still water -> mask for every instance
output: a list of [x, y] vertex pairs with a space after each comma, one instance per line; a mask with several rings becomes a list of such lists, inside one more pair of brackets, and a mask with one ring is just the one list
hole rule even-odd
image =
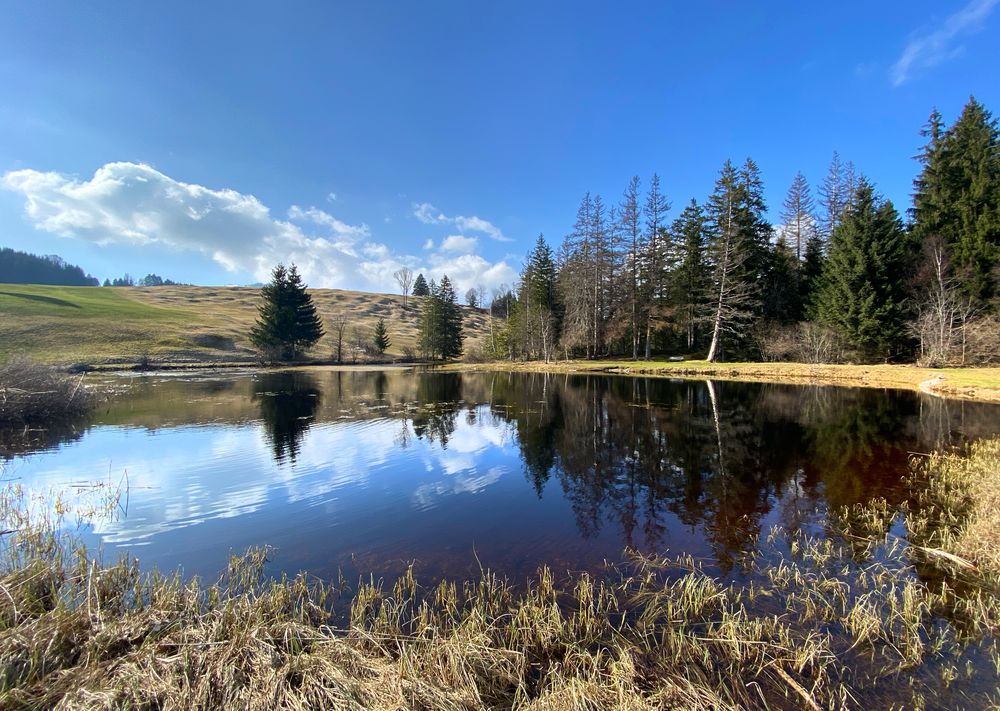
[[774, 525], [822, 530], [826, 509], [882, 497], [895, 505], [908, 496], [900, 481], [910, 455], [1000, 432], [1000, 406], [943, 400], [912, 392], [601, 376], [332, 369], [227, 374], [120, 376], [113, 381], [118, 392], [90, 420], [47, 432], [0, 432], [3, 477], [31, 489], [85, 492], [97, 484], [123, 489], [117, 515], [85, 526], [84, 538], [112, 558], [127, 552], [138, 556], [144, 565], [212, 577], [224, 568], [229, 554], [254, 546], [271, 546], [269, 569], [275, 573], [306, 570], [320, 577], [397, 576], [412, 561], [422, 581], [473, 574], [481, 565], [522, 580], [544, 563], [563, 573], [600, 568], [604, 561], [620, 560], [623, 547], [695, 556], [723, 574]]

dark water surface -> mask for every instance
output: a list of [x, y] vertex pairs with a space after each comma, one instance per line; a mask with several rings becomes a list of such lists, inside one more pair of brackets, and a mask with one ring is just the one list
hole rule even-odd
[[394, 370], [321, 370], [120, 378], [124, 390], [88, 422], [48, 432], [0, 433], [5, 478], [35, 489], [86, 487], [95, 482], [123, 486], [122, 515], [90, 526], [85, 536], [112, 557], [126, 550], [139, 556], [144, 566], [212, 576], [225, 567], [228, 555], [252, 545], [270, 545], [273, 572], [309, 571], [319, 576], [396, 575], [412, 560], [422, 581], [474, 573], [479, 564], [521, 580], [546, 563], [560, 572], [598, 569], [605, 560], [618, 560], [625, 545], [648, 551], [692, 554], [724, 573], [774, 525], [822, 529], [825, 509], [885, 497], [892, 505], [907, 498], [900, 481], [910, 452], [921, 452], [1000, 432], [1000, 406], [942, 400], [912, 392], [619, 377], [499, 373], [446, 373]]

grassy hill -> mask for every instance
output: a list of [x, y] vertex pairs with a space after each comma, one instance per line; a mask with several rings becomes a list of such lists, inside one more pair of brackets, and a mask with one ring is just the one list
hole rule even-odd
[[[256, 317], [260, 290], [241, 287], [196, 287], [188, 286], [103, 288], [0, 284], [0, 361], [20, 353], [52, 363], [134, 363], [146, 354], [155, 361], [186, 362], [246, 361], [253, 357], [247, 335]], [[324, 289], [309, 289], [326, 326], [327, 335], [312, 352], [313, 357], [329, 358], [334, 347], [331, 332], [333, 319], [343, 313], [350, 320], [345, 337], [349, 339], [355, 327], [367, 338], [379, 316], [386, 319], [392, 341], [389, 355], [401, 355], [404, 348], [415, 347], [420, 315], [419, 300], [411, 298], [405, 310], [399, 295]], [[463, 307], [467, 347], [473, 345], [489, 332], [485, 313]]]

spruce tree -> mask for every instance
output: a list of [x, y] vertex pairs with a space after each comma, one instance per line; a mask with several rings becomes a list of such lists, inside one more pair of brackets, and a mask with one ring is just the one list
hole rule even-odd
[[422, 273], [419, 273], [415, 280], [412, 287], [412, 292], [413, 296], [426, 296], [430, 295], [430, 291], [427, 282]]
[[385, 353], [391, 344], [386, 324], [384, 318], [380, 317], [376, 323], [373, 333], [373, 346], [380, 356]]
[[816, 220], [814, 214], [814, 204], [808, 183], [804, 175], [798, 171], [783, 203], [783, 211], [781, 216], [784, 223], [783, 232], [790, 247], [794, 250], [796, 261], [800, 261], [804, 259], [809, 240], [816, 234]]
[[429, 297], [424, 302], [422, 308], [421, 321], [418, 339], [419, 346], [427, 358], [451, 359], [461, 355], [463, 338], [461, 309], [457, 302], [457, 298], [448, 276], [444, 275], [439, 286], [431, 282]]
[[771, 252], [767, 286], [764, 296], [764, 314], [769, 318], [783, 324], [794, 323], [802, 318], [802, 306], [799, 282], [800, 276], [799, 264], [794, 250], [785, 234], [780, 234], [777, 239]]
[[440, 353], [442, 358], [447, 359], [457, 358], [463, 353], [463, 346], [462, 312], [457, 300], [457, 296], [447, 275], [443, 275], [438, 291], [438, 297], [442, 305], [440, 326], [441, 338], [441, 344]]
[[[664, 298], [666, 275], [673, 250], [666, 227], [667, 215], [671, 206], [665, 194], [661, 189], [659, 175], [653, 173], [643, 210], [646, 232], [642, 274], [640, 278], [644, 285], [643, 298], [651, 310]], [[650, 360], [653, 338], [653, 318], [647, 316], [644, 355], [645, 360]]]
[[671, 301], [682, 312], [681, 320], [684, 325], [687, 350], [692, 352], [698, 344], [698, 324], [705, 315], [709, 294], [709, 268], [706, 261], [705, 248], [707, 226], [706, 217], [696, 200], [692, 200], [673, 224], [671, 231], [678, 241], [679, 255], [679, 263], [672, 280], [673, 292]]
[[856, 187], [855, 169], [853, 163], [841, 161], [839, 154], [835, 151], [832, 158], [828, 173], [819, 189], [821, 210], [820, 227], [823, 236], [828, 240], [838, 225], [849, 206]]
[[441, 304], [435, 284], [434, 290], [428, 289], [428, 293], [421, 306], [421, 319], [418, 336], [418, 345], [425, 358], [433, 359], [437, 358], [440, 351], [440, 342], [439, 331], [441, 319]]
[[624, 247], [627, 284], [626, 294], [627, 302], [626, 310], [629, 320], [629, 333], [631, 340], [632, 360], [638, 360], [641, 325], [647, 304], [640, 294], [640, 283], [641, 252], [644, 248], [639, 200], [639, 190], [640, 180], [638, 176], [633, 176], [623, 194], [619, 207], [619, 218], [618, 231]]
[[800, 266], [800, 270], [798, 282], [799, 294], [799, 301], [803, 317], [811, 319], [815, 317], [815, 306], [816, 294], [825, 262], [825, 254], [826, 244], [818, 230], [815, 230], [806, 243], [803, 262]]
[[280, 264], [273, 269], [271, 282], [260, 289], [263, 302], [258, 308], [258, 318], [250, 333], [251, 343], [269, 357], [275, 357], [285, 360], [297, 358], [303, 351], [316, 343], [323, 335], [322, 322], [295, 266], [288, 269]]
[[519, 291], [511, 319], [510, 332], [515, 339], [514, 348], [527, 358], [549, 358], [554, 352], [561, 324], [561, 305], [556, 281], [557, 271], [552, 251], [540, 233], [533, 249], [529, 254], [521, 274]]
[[905, 346], [907, 321], [905, 273], [912, 257], [909, 238], [892, 203], [877, 196], [872, 185], [862, 177], [847, 209], [833, 233], [816, 300], [816, 314], [819, 320], [839, 332], [863, 360], [888, 359], [899, 356]]
[[997, 282], [997, 265], [1000, 260], [1000, 137], [997, 122], [981, 103], [971, 97], [956, 123], [945, 131], [940, 114], [935, 110], [922, 134], [929, 139], [918, 159], [924, 167], [915, 184], [913, 217], [915, 235], [921, 241], [937, 235], [944, 238], [952, 254], [956, 277], [963, 292], [980, 308], [989, 306], [1000, 291]]
[[739, 170], [728, 159], [720, 172], [713, 195], [709, 199], [708, 208], [710, 229], [709, 252], [713, 266], [712, 285], [712, 336], [707, 359], [712, 361], [721, 356], [724, 335], [738, 345], [747, 339], [750, 324], [762, 314], [763, 297], [770, 270], [769, 240], [771, 228], [766, 219], [762, 184], [757, 166], [750, 158]]

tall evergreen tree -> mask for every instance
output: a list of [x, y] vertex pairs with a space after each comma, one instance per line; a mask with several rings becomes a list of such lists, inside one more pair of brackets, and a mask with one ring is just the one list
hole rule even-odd
[[447, 359], [457, 358], [462, 355], [464, 339], [461, 308], [458, 304], [456, 293], [447, 275], [443, 275], [438, 290], [439, 298], [442, 304], [442, 338], [441, 357]]
[[600, 195], [595, 195], [591, 207], [590, 243], [593, 262], [591, 272], [592, 306], [593, 310], [592, 329], [593, 351], [595, 355], [605, 351], [605, 329], [609, 303], [609, 286], [614, 268], [610, 228], [607, 211]]
[[430, 290], [427, 282], [423, 274], [421, 273], [417, 275], [412, 287], [412, 292], [413, 296], [430, 296]]
[[802, 319], [802, 309], [801, 292], [799, 284], [800, 276], [800, 264], [785, 233], [781, 233], [777, 238], [770, 255], [770, 263], [764, 298], [764, 314], [769, 318], [780, 323], [789, 324]]
[[[666, 277], [671, 251], [671, 246], [666, 228], [668, 214], [671, 206], [665, 194], [661, 189], [659, 176], [655, 172], [651, 179], [643, 210], [646, 231], [645, 256], [642, 280], [645, 286], [645, 297], [651, 311], [664, 296]], [[647, 315], [644, 357], [647, 361], [651, 356], [653, 329], [653, 319]]]
[[373, 331], [372, 342], [375, 349], [380, 355], [385, 353], [391, 345], [387, 327], [384, 318], [380, 317], [376, 323]]
[[639, 200], [639, 190], [640, 180], [638, 176], [633, 176], [624, 192], [619, 209], [619, 230], [624, 246], [625, 257], [624, 264], [627, 277], [626, 308], [629, 320], [629, 332], [633, 360], [638, 359], [640, 336], [640, 325], [646, 305], [641, 298], [640, 289], [640, 267], [641, 251], [643, 247], [641, 218]]
[[421, 322], [418, 337], [419, 346], [426, 356], [430, 358], [452, 359], [461, 356], [463, 337], [461, 308], [458, 304], [456, 294], [447, 275], [443, 275], [439, 286], [431, 282], [429, 298], [425, 299], [422, 307]]
[[951, 252], [956, 278], [963, 292], [979, 307], [987, 307], [1000, 292], [998, 285], [998, 264], [1000, 260], [1000, 135], [997, 122], [981, 103], [971, 97], [954, 125], [944, 131], [941, 115], [935, 110], [923, 132], [928, 141], [919, 158], [924, 167], [915, 183], [913, 218], [915, 235], [922, 240], [938, 235], [945, 240]]
[[798, 282], [799, 294], [799, 302], [803, 318], [814, 318], [815, 308], [815, 297], [825, 261], [826, 245], [819, 230], [815, 230], [806, 243], [803, 262], [801, 263]]
[[705, 310], [708, 304], [710, 281], [709, 267], [705, 255], [707, 231], [706, 217], [696, 200], [692, 200], [673, 224], [671, 231], [678, 242], [679, 254], [679, 262], [672, 280], [673, 290], [672, 301], [682, 314], [680, 319], [684, 326], [687, 351], [693, 351], [698, 343], [698, 325], [705, 315]]
[[260, 289], [263, 302], [258, 308], [258, 318], [250, 333], [251, 343], [267, 355], [287, 360], [296, 358], [306, 349], [314, 345], [323, 335], [322, 322], [294, 264], [288, 270], [280, 263], [273, 269], [271, 282]]
[[712, 266], [712, 294], [711, 339], [707, 359], [714, 362], [721, 355], [724, 336], [728, 334], [737, 341], [745, 337], [748, 325], [760, 314], [760, 271], [767, 252], [762, 252], [760, 229], [762, 198], [750, 196], [751, 190], [756, 191], [760, 184], [751, 186], [747, 178], [752, 176], [751, 165], [739, 170], [728, 159], [722, 169], [708, 204], [710, 227], [709, 250]]
[[853, 163], [841, 161], [839, 153], [834, 151], [828, 173], [819, 189], [821, 212], [819, 226], [824, 237], [828, 240], [838, 225], [849, 206], [856, 187], [855, 169]]
[[781, 216], [784, 223], [782, 231], [790, 247], [794, 250], [796, 261], [800, 261], [804, 259], [809, 240], [816, 234], [816, 219], [814, 215], [814, 204], [808, 183], [804, 175], [799, 171], [793, 180], [783, 204], [783, 211]]
[[559, 335], [561, 319], [561, 308], [557, 286], [557, 270], [552, 251], [546, 242], [543, 235], [539, 235], [534, 248], [529, 255], [521, 274], [519, 294], [516, 304], [511, 331], [519, 340], [521, 352], [528, 358], [541, 358], [548, 360], [554, 354]]
[[862, 177], [848, 208], [832, 236], [817, 295], [816, 314], [819, 320], [837, 330], [863, 359], [887, 359], [899, 356], [904, 349], [907, 317], [906, 302], [906, 285], [901, 277], [906, 271], [912, 257], [911, 243], [892, 203], [877, 196], [872, 185]]

